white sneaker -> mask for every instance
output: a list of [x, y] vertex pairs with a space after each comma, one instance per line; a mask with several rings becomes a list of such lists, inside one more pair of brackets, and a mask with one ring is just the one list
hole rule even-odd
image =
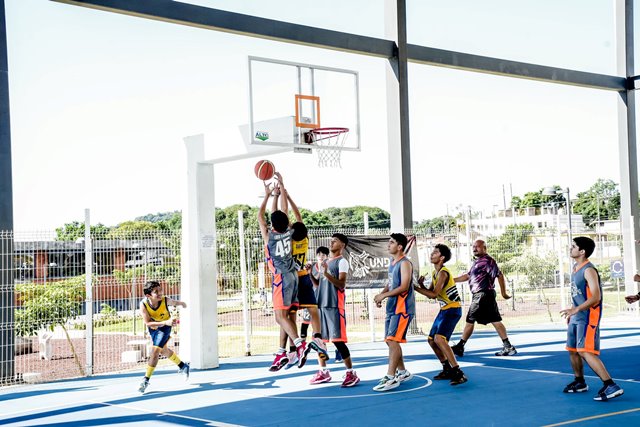
[[389, 377], [385, 375], [379, 382], [376, 386], [373, 387], [373, 390], [382, 392], [391, 390], [397, 388], [400, 384], [400, 383], [397, 378], [398, 377]]
[[139, 393], [144, 394], [144, 393], [149, 385], [149, 379], [148, 381], [145, 377], [142, 382], [140, 384], [138, 390]]
[[409, 380], [413, 378], [413, 374], [406, 370], [402, 373], [398, 370], [396, 370], [396, 377], [399, 383], [401, 383]]
[[292, 367], [292, 366], [296, 366], [298, 363], [298, 357], [297, 352], [293, 351], [294, 352], [289, 352], [287, 353], [289, 361], [285, 367], [285, 369], [288, 369]]

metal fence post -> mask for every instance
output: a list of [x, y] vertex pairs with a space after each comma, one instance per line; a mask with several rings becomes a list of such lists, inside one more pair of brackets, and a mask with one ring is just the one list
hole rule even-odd
[[[370, 330], [371, 341], [375, 342], [376, 338], [375, 329], [375, 305], [374, 300], [373, 289], [369, 288], [371, 289], [367, 289], [367, 295], [369, 324]], [[367, 235], [369, 234], [369, 221], [368, 212], [363, 212], [364, 218], [364, 234]]]
[[238, 228], [240, 252], [241, 279], [242, 287], [242, 296], [243, 318], [245, 341], [245, 356], [251, 356], [250, 339], [250, 334], [248, 300], [247, 277], [245, 242], [243, 211], [239, 209], [238, 214]]
[[91, 376], [93, 372], [93, 311], [92, 274], [93, 258], [92, 241], [90, 225], [90, 210], [85, 208], [84, 252], [85, 250], [85, 290], [86, 294], [85, 303], [86, 335], [86, 365], [85, 372], [87, 376]]

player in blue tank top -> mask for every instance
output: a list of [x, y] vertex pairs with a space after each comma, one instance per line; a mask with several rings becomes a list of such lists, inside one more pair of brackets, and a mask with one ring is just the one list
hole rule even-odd
[[595, 248], [595, 242], [587, 237], [575, 237], [569, 253], [575, 262], [571, 278], [572, 307], [560, 311], [561, 315], [567, 318], [568, 326], [566, 348], [569, 352], [570, 360], [575, 376], [575, 380], [564, 388], [563, 393], [577, 393], [589, 391], [584, 376], [583, 359], [589, 366], [603, 381], [603, 385], [593, 400], [606, 401], [621, 395], [625, 392], [611, 378], [599, 356], [600, 352], [599, 325], [602, 312], [602, 292], [599, 274], [588, 258], [593, 252]]
[[387, 374], [373, 387], [373, 391], [387, 391], [398, 387], [402, 382], [410, 380], [413, 376], [404, 365], [402, 349], [400, 344], [406, 342], [406, 335], [409, 326], [415, 315], [415, 297], [413, 285], [413, 266], [405, 254], [409, 247], [407, 237], [400, 233], [392, 233], [388, 243], [388, 250], [392, 258], [389, 268], [389, 281], [381, 293], [374, 297], [374, 301], [380, 308], [383, 300], [387, 298], [385, 322], [385, 340], [389, 350]]

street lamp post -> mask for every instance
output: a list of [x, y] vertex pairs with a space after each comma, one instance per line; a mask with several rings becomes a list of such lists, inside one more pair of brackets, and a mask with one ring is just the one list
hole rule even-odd
[[[571, 207], [570, 190], [568, 187], [565, 189], [557, 189], [554, 187], [547, 187], [542, 190], [542, 195], [549, 196], [553, 196], [566, 193], [568, 225], [568, 235], [569, 247], [571, 246], [573, 238], [572, 237], [572, 228]], [[566, 304], [565, 287], [563, 263], [561, 254], [563, 253], [561, 245], [560, 244], [558, 250], [560, 282], [560, 289], [561, 309], [566, 309]], [[561, 235], [560, 228], [560, 217], [558, 212], [558, 239]]]

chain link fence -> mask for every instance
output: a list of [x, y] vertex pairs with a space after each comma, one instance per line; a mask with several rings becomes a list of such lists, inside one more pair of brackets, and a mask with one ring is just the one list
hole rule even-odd
[[[5, 324], [2, 333], [15, 339], [0, 342], [3, 351], [13, 348], [16, 380], [29, 382], [44, 381], [140, 368], [146, 364], [149, 346], [146, 329], [137, 310], [146, 280], [158, 280], [163, 284], [165, 295], [180, 299], [180, 258], [181, 236], [179, 232], [133, 231], [120, 236], [94, 235], [90, 246], [82, 241], [58, 241], [49, 233], [5, 233], [0, 236], [1, 259], [13, 256], [13, 288], [3, 287], [3, 301], [13, 294], [14, 306], [2, 308], [13, 313], [13, 320]], [[244, 257], [240, 253], [240, 236], [237, 229], [217, 230], [217, 265], [218, 313], [219, 351], [221, 357], [271, 353], [277, 348], [278, 332], [271, 305], [271, 276], [265, 264], [262, 237], [257, 229], [244, 232]], [[507, 279], [511, 300], [499, 299], [499, 306], [507, 328], [518, 325], [536, 325], [560, 322], [559, 310], [570, 303], [570, 260], [568, 256], [568, 238], [553, 229], [535, 230], [525, 227], [513, 227], [498, 237], [487, 238], [488, 251], [498, 262]], [[445, 243], [452, 249], [452, 258], [447, 264], [454, 274], [466, 273], [472, 260], [471, 246], [477, 235], [456, 230], [447, 233], [416, 229], [405, 232], [416, 235], [421, 275], [429, 276], [432, 270], [428, 255], [436, 243]], [[624, 301], [624, 280], [613, 277], [610, 264], [622, 258], [622, 244], [620, 235], [600, 235], [592, 259], [602, 276], [605, 317], [631, 309]], [[370, 307], [371, 296], [380, 291], [373, 289], [347, 289], [347, 325], [350, 342], [378, 340], [383, 338], [384, 310]], [[427, 333], [439, 308], [435, 302], [416, 294], [417, 315], [409, 333], [416, 335]], [[313, 260], [317, 246], [328, 246], [332, 234], [338, 230], [348, 236], [366, 234], [364, 229], [332, 229], [310, 230], [309, 261]], [[462, 283], [460, 290], [465, 308], [471, 300], [467, 285]], [[169, 345], [179, 353], [179, 324]], [[241, 273], [241, 259], [246, 262], [246, 301], [243, 297], [243, 277]], [[371, 229], [368, 234], [387, 235], [389, 230]], [[86, 311], [88, 307], [93, 313], [90, 325]], [[245, 322], [243, 315], [245, 305], [249, 314]]]

